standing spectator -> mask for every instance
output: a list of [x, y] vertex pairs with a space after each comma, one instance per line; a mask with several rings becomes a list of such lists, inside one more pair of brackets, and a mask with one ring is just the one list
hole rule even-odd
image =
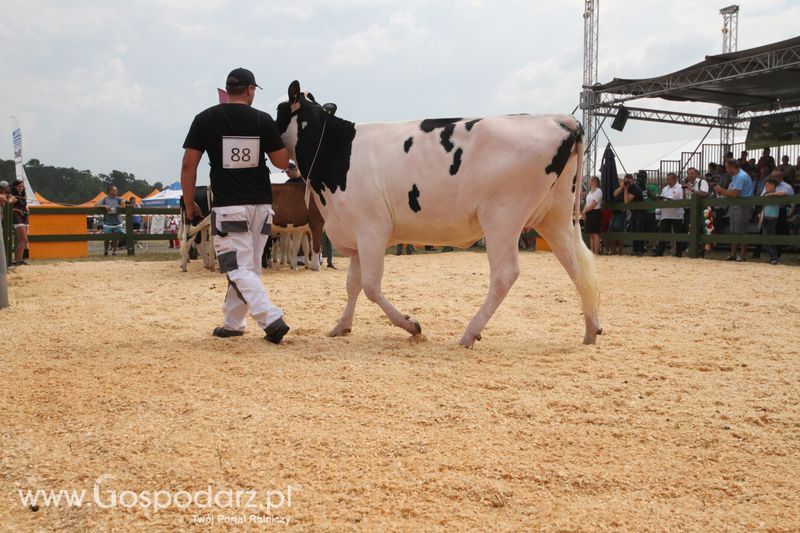
[[[765, 205], [762, 210], [761, 221], [762, 234], [768, 236], [776, 234], [776, 228], [778, 220], [779, 210], [779, 205]], [[776, 188], [778, 184], [776, 179], [771, 177], [766, 180], [763, 195], [768, 196], [776, 195]], [[779, 256], [775, 245], [768, 244], [766, 247], [769, 258], [769, 264], [776, 265], [779, 261]]]
[[[609, 227], [609, 232], [623, 233], [625, 229], [627, 214], [626, 210], [613, 210]], [[631, 183], [633, 178], [631, 174], [626, 174], [622, 181], [618, 180], [618, 187], [612, 192], [613, 204], [618, 205], [624, 203], [625, 180], [630, 179]], [[624, 241], [621, 239], [610, 239], [607, 245], [608, 255], [623, 255]]]
[[[726, 171], [732, 177], [729, 187], [725, 189], [718, 185], [714, 189], [719, 197], [752, 197], [754, 189], [751, 178], [741, 169], [737, 161], [729, 160], [726, 164]], [[730, 223], [730, 233], [734, 235], [745, 235], [752, 212], [751, 206], [730, 206], [728, 212]], [[746, 261], [747, 244], [731, 244], [731, 254], [727, 257], [727, 261]], [[764, 152], [768, 155], [768, 148]]]
[[[658, 187], [656, 184], [648, 182], [647, 174], [644, 170], [637, 173], [637, 184], [643, 195], [644, 202], [654, 202], [658, 197]], [[656, 232], [658, 228], [657, 224], [655, 208], [651, 208], [642, 212], [643, 216], [644, 231], [650, 233]], [[654, 242], [650, 244], [654, 247]]]
[[[110, 235], [114, 233], [124, 235], [124, 231], [122, 221], [118, 210], [125, 205], [125, 200], [119, 197], [117, 187], [113, 186], [109, 186], [107, 190], [107, 196], [97, 203], [97, 207], [104, 207], [106, 212], [103, 217], [103, 234]], [[118, 248], [118, 239], [111, 237], [112, 251], [112, 255], [115, 256]], [[108, 256], [109, 242], [109, 238], [104, 241], [104, 256]]]
[[750, 166], [748, 162], [748, 152], [745, 150], [746, 151], [742, 151], [739, 160], [740, 168], [745, 169], [743, 170], [748, 171], [750, 170]]
[[323, 232], [322, 239], [322, 248], [323, 254], [327, 260], [327, 268], [336, 269], [336, 268], [333, 262], [333, 248], [332, 243], [325, 232]]
[[16, 237], [16, 242], [15, 257], [12, 261], [12, 265], [25, 265], [29, 264], [24, 260], [24, 255], [28, 245], [29, 212], [28, 207], [24, 182], [18, 178], [12, 183], [10, 194], [11, 194], [10, 201], [12, 205], [12, 222]]
[[[710, 188], [708, 181], [702, 177], [697, 169], [691, 166], [687, 171], [687, 180], [685, 188], [685, 197], [690, 199], [696, 196], [701, 198], [705, 198], [709, 196]], [[688, 228], [690, 223], [690, 211], [686, 209], [684, 216], [684, 228]], [[704, 248], [702, 245], [698, 251], [700, 256], [704, 256]]]
[[[175, 216], [170, 216], [168, 220], [167, 227], [167, 233], [178, 233], [179, 226]], [[169, 239], [169, 248], [180, 248], [180, 244], [178, 239]]]
[[[661, 219], [659, 225], [659, 231], [662, 233], [671, 233], [680, 234], [684, 232], [683, 223], [684, 208], [679, 207], [675, 208], [661, 208]], [[684, 199], [683, 187], [677, 183], [677, 175], [674, 173], [667, 173], [667, 184], [663, 189], [660, 196], [662, 200], [680, 200]], [[660, 241], [653, 256], [663, 256], [667, 243], [666, 241]], [[677, 241], [673, 253], [674, 257], [681, 257], [682, 253], [683, 243]]]
[[785, 154], [782, 158], [782, 164], [776, 168], [782, 173], [782, 179], [785, 181], [794, 179], [795, 168], [789, 163], [789, 156]]
[[598, 256], [600, 252], [600, 219], [603, 194], [600, 188], [600, 180], [597, 176], [593, 176], [589, 181], [590, 190], [587, 195], [584, 207], [582, 211], [582, 215], [585, 221], [584, 230], [589, 237], [591, 251]]
[[[772, 174], [771, 178], [776, 182], [775, 190], [772, 195], [775, 196], [794, 196], [794, 188], [783, 180], [783, 173], [777, 168]], [[777, 205], [778, 213], [776, 223], [775, 234], [780, 235], [790, 235], [788, 221], [788, 212], [791, 206], [789, 205]], [[783, 246], [779, 245], [775, 247], [778, 257], [782, 254]], [[763, 191], [760, 195], [766, 195]]]
[[[627, 174], [624, 179], [622, 184], [623, 190], [623, 199], [626, 205], [632, 202], [640, 202], [644, 201], [644, 194], [641, 188], [635, 183], [632, 175]], [[630, 231], [634, 233], [645, 232], [645, 218], [646, 212], [642, 209], [632, 209], [630, 212]], [[633, 246], [632, 255], [640, 257], [644, 254], [644, 241], [638, 240], [633, 240]]]
[[770, 154], [770, 148], [764, 148], [761, 156], [757, 164], [758, 168], [766, 167], [768, 170], [767, 175], [771, 174], [771, 173], [776, 167], [775, 159]]

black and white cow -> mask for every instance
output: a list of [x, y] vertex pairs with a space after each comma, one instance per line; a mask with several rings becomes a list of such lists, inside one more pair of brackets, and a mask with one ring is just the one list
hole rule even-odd
[[180, 223], [178, 231], [178, 238], [180, 245], [180, 265], [181, 271], [186, 272], [192, 249], [196, 250], [201, 258], [205, 268], [214, 272], [215, 268], [216, 258], [213, 246], [213, 236], [211, 231], [210, 220], [211, 192], [207, 186], [198, 186], [195, 192], [195, 201], [201, 209], [202, 217], [198, 216], [193, 220], [188, 220], [182, 196], [180, 200]]
[[466, 247], [485, 236], [490, 269], [490, 288], [486, 299], [464, 332], [459, 344], [471, 347], [519, 275], [517, 240], [523, 227], [533, 227], [545, 239], [579, 290], [585, 322], [584, 343], [594, 343], [601, 330], [598, 316], [599, 296], [592, 255], [583, 242], [577, 218], [579, 197], [577, 180], [582, 164], [582, 127], [570, 115], [521, 115], [468, 119], [431, 119], [401, 123], [354, 124], [326, 112], [309, 93], [302, 93], [296, 80], [289, 85], [289, 100], [278, 106], [277, 123], [292, 158], [297, 161], [301, 173], [310, 180], [320, 210], [326, 222], [326, 232], [338, 250], [351, 258], [347, 282], [347, 305], [331, 336], [350, 333], [356, 301], [361, 290], [386, 313], [393, 324], [416, 336], [422, 332], [419, 324], [396, 309], [381, 292], [385, 248], [397, 243], [412, 242]]

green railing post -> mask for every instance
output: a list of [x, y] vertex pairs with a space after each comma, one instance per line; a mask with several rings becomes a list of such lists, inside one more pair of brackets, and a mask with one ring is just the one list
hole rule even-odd
[[135, 248], [133, 224], [133, 205], [129, 200], [125, 208], [126, 239], [127, 255], [132, 257], [135, 253]]
[[696, 194], [692, 196], [690, 210], [689, 247], [688, 254], [690, 258], [698, 258], [698, 251], [700, 244], [700, 236], [703, 230], [703, 222], [701, 201], [701, 197]]

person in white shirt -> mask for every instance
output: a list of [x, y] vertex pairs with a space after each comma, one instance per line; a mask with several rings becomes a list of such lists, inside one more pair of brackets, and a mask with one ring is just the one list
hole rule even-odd
[[[679, 207], [675, 208], [661, 208], [661, 219], [659, 223], [659, 231], [662, 233], [674, 233], [679, 234], [684, 232], [683, 221], [684, 208]], [[667, 174], [667, 184], [662, 190], [660, 199], [665, 200], [680, 200], [684, 199], [684, 194], [682, 186], [677, 183], [677, 176], [674, 172]], [[660, 241], [653, 255], [656, 256], [663, 256], [667, 243], [666, 241]], [[676, 242], [674, 253], [675, 257], [681, 257], [684, 243]]]
[[603, 194], [600, 188], [600, 180], [597, 176], [593, 176], [589, 181], [590, 190], [586, 197], [584, 207], [581, 213], [585, 221], [584, 228], [585, 233], [589, 235], [590, 247], [595, 256], [600, 254], [600, 217], [602, 204]]
[[701, 177], [699, 172], [695, 167], [690, 167], [687, 171], [686, 198], [688, 199], [694, 196], [699, 196], [703, 198], [708, 197], [710, 189], [707, 180]]

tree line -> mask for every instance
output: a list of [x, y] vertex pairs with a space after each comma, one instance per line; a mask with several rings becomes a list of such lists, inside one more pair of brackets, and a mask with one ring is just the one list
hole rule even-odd
[[[163, 184], [159, 181], [151, 185], [145, 180], [136, 178], [133, 174], [113, 169], [109, 174], [94, 174], [89, 170], [44, 165], [37, 159], [31, 159], [24, 165], [27, 176], [33, 189], [47, 199], [56, 203], [71, 204], [79, 204], [94, 198], [99, 192], [104, 191], [110, 186], [116, 186], [121, 194], [127, 191], [131, 191], [140, 197], [149, 194], [154, 188], [163, 189]], [[11, 183], [16, 179], [14, 160], [0, 160], [0, 179]]]

